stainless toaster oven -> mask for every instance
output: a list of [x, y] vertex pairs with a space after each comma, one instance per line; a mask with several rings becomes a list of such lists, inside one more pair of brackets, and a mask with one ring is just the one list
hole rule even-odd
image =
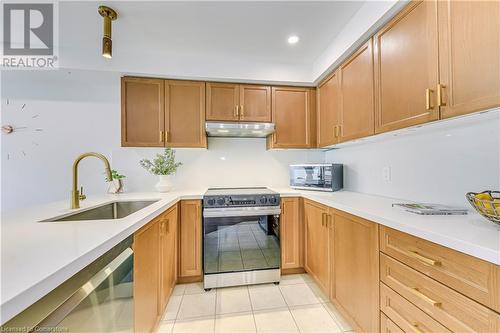
[[295, 164], [289, 166], [290, 172], [290, 185], [292, 188], [299, 189], [323, 191], [337, 191], [343, 188], [343, 164]]

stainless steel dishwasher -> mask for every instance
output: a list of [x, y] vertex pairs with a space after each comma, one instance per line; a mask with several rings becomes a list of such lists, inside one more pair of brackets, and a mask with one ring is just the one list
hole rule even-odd
[[134, 305], [133, 300], [133, 251], [132, 246], [133, 238], [129, 237], [117, 245], [86, 267], [1, 327], [2, 331], [12, 331], [22, 329], [22, 332], [133, 332]]

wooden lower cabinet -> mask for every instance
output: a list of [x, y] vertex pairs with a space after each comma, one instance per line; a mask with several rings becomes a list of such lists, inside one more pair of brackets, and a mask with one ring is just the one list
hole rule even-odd
[[[452, 332], [411, 303], [381, 282], [380, 287], [380, 310], [389, 317], [387, 320], [391, 321], [400, 328], [401, 332], [423, 332], [446, 333], [450, 333]], [[381, 328], [384, 324], [381, 321]], [[385, 331], [381, 330], [382, 333]]]
[[155, 219], [142, 228], [134, 234], [134, 279], [134, 332], [152, 332], [157, 324], [160, 314], [159, 300], [160, 274], [160, 263], [159, 259], [160, 251], [160, 219]]
[[303, 267], [303, 240], [304, 228], [301, 213], [302, 212], [301, 205], [302, 199], [296, 197], [292, 198], [281, 198], [281, 205], [280, 228], [281, 264], [282, 273], [287, 270], [295, 270]]
[[500, 332], [500, 315], [472, 300], [452, 289], [436, 281], [388, 256], [381, 254], [380, 259], [380, 280], [385, 284], [417, 307], [453, 332]]
[[500, 266], [490, 263], [419, 238], [381, 225], [380, 230], [380, 251], [390, 256], [433, 279], [461, 292], [468, 297], [500, 313]]
[[391, 320], [382, 312], [380, 314], [380, 332], [383, 333], [404, 333], [404, 331]]
[[177, 235], [178, 213], [177, 204], [161, 216], [160, 221], [160, 297], [159, 301], [160, 313], [162, 313], [166, 306], [177, 280]]
[[334, 292], [332, 294], [334, 300], [350, 318], [358, 330], [365, 332], [376, 332], [379, 328], [379, 256], [378, 233], [378, 224], [340, 211], [335, 211], [334, 218], [333, 263], [334, 268], [333, 277]]
[[310, 275], [324, 292], [328, 295], [330, 294], [330, 281], [331, 259], [330, 252], [332, 237], [332, 221], [329, 208], [318, 203], [308, 200], [304, 200], [304, 207], [305, 231], [305, 255], [304, 268]]
[[180, 206], [179, 237], [179, 278], [183, 281], [193, 281], [200, 280], [202, 275], [202, 233], [201, 200], [182, 200]]

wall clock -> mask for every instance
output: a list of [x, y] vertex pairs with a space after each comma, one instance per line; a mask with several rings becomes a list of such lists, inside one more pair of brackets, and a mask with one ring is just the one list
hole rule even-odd
[[22, 157], [26, 157], [31, 150], [39, 146], [39, 136], [44, 130], [39, 126], [39, 114], [30, 109], [27, 103], [20, 101], [16, 101], [5, 99], [2, 104], [2, 124], [1, 128], [2, 140], [2, 158], [9, 160]]

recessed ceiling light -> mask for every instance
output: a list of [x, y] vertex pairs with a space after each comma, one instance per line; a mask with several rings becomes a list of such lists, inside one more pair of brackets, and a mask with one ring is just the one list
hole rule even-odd
[[299, 37], [295, 35], [291, 35], [293, 36], [289, 36], [288, 39], [288, 43], [291, 44], [295, 44], [299, 41]]

